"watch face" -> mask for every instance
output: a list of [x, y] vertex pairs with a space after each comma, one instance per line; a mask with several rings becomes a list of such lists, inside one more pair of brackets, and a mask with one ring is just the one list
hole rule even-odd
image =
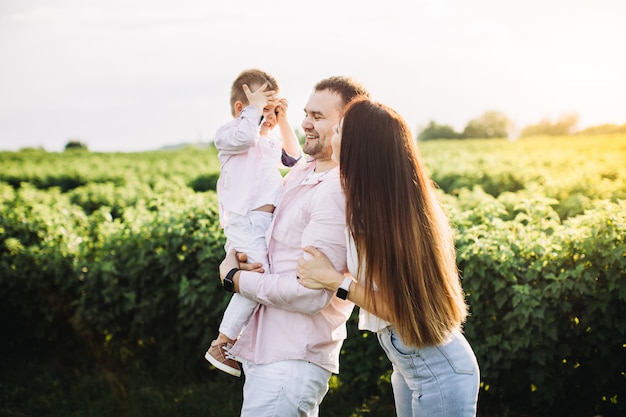
[[346, 277], [342, 283], [337, 290], [336, 295], [338, 297], [344, 300], [348, 299], [347, 298], [352, 280], [350, 277]]
[[337, 296], [338, 297], [342, 299], [345, 300], [348, 294], [348, 291], [345, 289], [340, 287], [340, 289], [339, 287], [336, 294]]

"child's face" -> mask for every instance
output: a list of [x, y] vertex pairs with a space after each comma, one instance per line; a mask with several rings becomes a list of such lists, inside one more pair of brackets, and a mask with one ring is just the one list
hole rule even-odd
[[276, 111], [276, 106], [268, 104], [268, 105], [264, 107], [263, 112], [264, 120], [260, 128], [260, 135], [263, 136], [267, 135], [277, 124]]

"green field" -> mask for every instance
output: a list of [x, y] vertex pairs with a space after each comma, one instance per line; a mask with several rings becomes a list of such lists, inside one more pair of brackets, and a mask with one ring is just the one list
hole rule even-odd
[[[238, 416], [242, 381], [210, 368], [202, 357], [215, 332], [228, 298], [219, 287], [216, 268], [223, 256], [223, 235], [218, 225], [214, 187], [220, 170], [214, 147], [133, 153], [92, 153], [80, 150], [52, 153], [34, 149], [0, 153], [0, 325], [4, 341], [0, 346], [0, 416]], [[437, 140], [418, 143], [423, 159], [455, 226], [459, 266], [471, 313], [464, 330], [478, 357], [481, 369], [480, 416], [619, 416], [626, 414], [626, 200], [626, 134], [596, 136], [536, 137], [517, 140]], [[353, 315], [341, 359], [341, 373], [331, 379], [331, 387], [320, 412], [324, 417], [393, 416], [393, 401], [389, 384], [390, 366], [372, 334], [358, 332]]]

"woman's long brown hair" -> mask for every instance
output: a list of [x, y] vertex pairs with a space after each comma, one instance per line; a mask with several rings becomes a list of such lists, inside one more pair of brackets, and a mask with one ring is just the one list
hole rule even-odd
[[456, 261], [453, 234], [449, 221], [436, 195], [434, 187], [424, 168], [417, 146], [405, 121], [397, 112], [385, 105], [366, 99], [359, 99], [350, 104], [344, 115], [340, 153], [340, 169], [347, 202], [347, 222], [354, 238], [359, 258], [359, 276], [364, 275], [367, 294], [373, 301], [384, 300], [396, 329], [406, 344], [418, 347], [441, 344], [453, 329], [459, 328], [468, 314]]

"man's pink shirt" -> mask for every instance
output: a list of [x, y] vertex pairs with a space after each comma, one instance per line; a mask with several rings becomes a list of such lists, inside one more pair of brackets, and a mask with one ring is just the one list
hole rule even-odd
[[268, 232], [268, 247], [270, 271], [263, 274], [241, 271], [239, 281], [239, 291], [241, 295], [260, 303], [249, 323], [231, 350], [234, 355], [257, 364], [265, 364], [285, 360], [306, 360], [335, 373], [339, 372], [339, 354], [343, 341], [346, 337], [346, 322], [354, 307], [354, 303], [337, 298], [334, 292], [327, 290], [312, 290], [300, 285], [296, 277], [297, 260], [303, 256], [302, 247], [315, 246], [327, 255], [337, 270], [346, 271], [345, 208], [345, 198], [340, 181], [338, 167], [334, 168], [316, 179], [307, 180], [307, 175], [315, 168], [315, 162], [305, 162], [302, 158], [286, 177], [282, 196], [274, 215], [274, 220]]

